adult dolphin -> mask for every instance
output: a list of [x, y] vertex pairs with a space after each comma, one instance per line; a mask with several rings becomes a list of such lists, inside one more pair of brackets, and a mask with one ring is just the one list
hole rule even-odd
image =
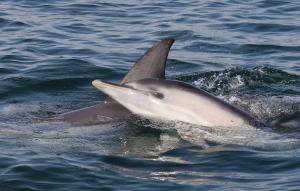
[[[128, 82], [145, 78], [165, 78], [165, 70], [166, 62], [170, 48], [174, 42], [174, 39], [170, 38], [169, 39], [165, 39], [155, 45], [146, 52], [129, 71], [122, 80], [120, 84], [123, 84]], [[97, 124], [114, 122], [119, 121], [125, 119], [130, 115], [130, 111], [112, 99], [108, 97], [106, 100], [96, 105], [67, 113], [61, 115], [62, 119], [67, 122], [78, 125], [90, 125]]]
[[233, 106], [226, 102], [214, 96], [203, 90], [186, 83], [178, 81], [161, 79], [143, 79], [134, 81], [119, 85], [98, 80], [94, 80], [92, 83], [95, 87], [111, 97], [133, 113], [147, 117], [160, 118], [171, 120], [177, 120], [193, 124], [212, 127], [222, 127], [263, 126], [265, 125], [257, 121], [254, 117], [238, 108]]

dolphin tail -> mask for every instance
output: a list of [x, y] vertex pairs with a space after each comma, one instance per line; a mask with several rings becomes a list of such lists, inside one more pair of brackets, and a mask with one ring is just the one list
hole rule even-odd
[[[87, 125], [100, 124], [114, 122], [126, 119], [130, 115], [130, 111], [112, 99], [108, 97], [105, 101], [93, 106], [77, 110], [67, 113], [61, 115], [62, 119], [67, 122], [78, 125]], [[165, 78], [165, 70], [167, 57], [174, 40], [175, 39], [165, 39], [155, 45], [146, 52], [133, 66], [130, 70], [121, 81], [121, 84], [131, 81], [137, 80], [145, 78]]]

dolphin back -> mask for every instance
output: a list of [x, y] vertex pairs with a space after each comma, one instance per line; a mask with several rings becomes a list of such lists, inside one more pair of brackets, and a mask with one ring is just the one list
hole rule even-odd
[[121, 121], [130, 115], [130, 112], [125, 108], [116, 102], [112, 101], [108, 102], [107, 101], [103, 102], [100, 102], [100, 103], [93, 106], [81, 109], [67, 113], [63, 114], [63, 120], [66, 121], [75, 125], [84, 125], [101, 124], [115, 122]]

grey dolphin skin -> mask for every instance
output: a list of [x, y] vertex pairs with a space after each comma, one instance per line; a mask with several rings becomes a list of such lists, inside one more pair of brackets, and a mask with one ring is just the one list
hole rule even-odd
[[[128, 82], [145, 78], [165, 78], [165, 70], [166, 62], [170, 48], [174, 42], [174, 39], [169, 38], [163, 40], [148, 50], [137, 62], [124, 77], [120, 83], [123, 84]], [[65, 121], [77, 125], [89, 125], [105, 123], [115, 122], [126, 119], [130, 115], [130, 111], [112, 99], [108, 97], [106, 100], [96, 105], [67, 113], [61, 115], [61, 118]]]
[[176, 120], [198, 125], [213, 127], [224, 127], [265, 126], [249, 114], [212, 95], [205, 91], [183, 82], [171, 80], [159, 79], [150, 78], [133, 81], [120, 85], [98, 80], [94, 80], [92, 84], [97, 88], [117, 101], [133, 113], [148, 117], [159, 118], [171, 120]]

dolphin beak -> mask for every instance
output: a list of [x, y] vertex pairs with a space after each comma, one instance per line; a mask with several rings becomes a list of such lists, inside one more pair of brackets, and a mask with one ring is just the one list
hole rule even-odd
[[113, 92], [120, 92], [124, 93], [129, 94], [131, 89], [127, 87], [121, 86], [123, 85], [116, 84], [109, 82], [107, 82], [99, 80], [94, 80], [92, 83], [93, 86], [100, 90], [109, 95]]

